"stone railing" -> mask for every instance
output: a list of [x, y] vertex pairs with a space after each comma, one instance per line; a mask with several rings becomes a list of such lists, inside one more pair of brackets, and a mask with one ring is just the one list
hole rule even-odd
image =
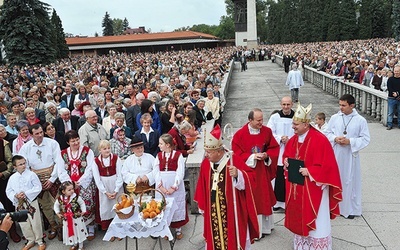
[[[338, 98], [344, 94], [350, 94], [354, 96], [356, 100], [356, 109], [380, 122], [386, 126], [388, 109], [387, 94], [386, 92], [380, 91], [357, 83], [346, 81], [342, 77], [333, 76], [324, 72], [319, 71], [306, 65], [304, 68], [304, 80], [305, 80], [320, 88], [326, 92]], [[282, 56], [276, 56], [276, 63], [283, 67]]]
[[[200, 169], [200, 165], [204, 158], [205, 153], [204, 148], [204, 139], [205, 133], [209, 133], [213, 128], [214, 120], [211, 120], [202, 126], [202, 131], [200, 135], [200, 139], [196, 139], [196, 145], [195, 150], [193, 154], [189, 154], [186, 160], [186, 165], [187, 173], [186, 178], [189, 182], [190, 192], [190, 207], [191, 213], [198, 213], [198, 208], [197, 203], [193, 201], [193, 199], [199, 175]], [[226, 97], [227, 95], [229, 84], [230, 83], [233, 71], [233, 61], [231, 61], [229, 65], [229, 70], [226, 74], [221, 84], [220, 90]]]

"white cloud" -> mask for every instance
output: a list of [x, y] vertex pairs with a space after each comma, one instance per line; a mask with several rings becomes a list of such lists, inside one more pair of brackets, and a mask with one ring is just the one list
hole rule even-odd
[[221, 16], [226, 15], [225, 4], [224, 0], [151, 0], [144, 1], [140, 0], [96, 0], [41, 0], [56, 10], [61, 19], [65, 32], [77, 35], [85, 35], [92, 36], [97, 32], [100, 36], [102, 33], [101, 23], [106, 12], [109, 12], [111, 18], [118, 18], [123, 19], [126, 17], [129, 23], [132, 28], [143, 26], [147, 28], [151, 28], [152, 32], [169, 31], [185, 26], [191, 26], [195, 24], [202, 24], [217, 25]]

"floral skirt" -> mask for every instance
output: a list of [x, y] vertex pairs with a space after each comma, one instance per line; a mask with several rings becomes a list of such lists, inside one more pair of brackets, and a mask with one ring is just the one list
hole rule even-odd
[[94, 221], [95, 217], [95, 212], [96, 206], [95, 202], [96, 192], [96, 188], [94, 180], [93, 179], [87, 188], [80, 188], [79, 194], [85, 203], [87, 212], [83, 217], [85, 224], [88, 225]]

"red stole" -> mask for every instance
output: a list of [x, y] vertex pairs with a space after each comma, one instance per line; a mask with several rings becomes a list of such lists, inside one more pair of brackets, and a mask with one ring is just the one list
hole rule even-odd
[[100, 159], [101, 155], [95, 158], [95, 163], [97, 164], [100, 176], [111, 176], [116, 175], [116, 171], [117, 167], [116, 165], [118, 158], [118, 156], [114, 154], [110, 154], [111, 159], [110, 160], [110, 165], [106, 167]]
[[297, 158], [305, 162], [305, 166], [314, 180], [312, 182], [309, 177], [305, 177], [305, 181], [304, 185], [299, 185], [291, 183], [287, 180], [287, 172], [285, 172], [286, 178], [286, 209], [285, 226], [294, 233], [303, 236], [308, 236], [310, 231], [316, 229], [316, 221], [322, 197], [322, 191], [321, 186], [317, 186], [315, 182], [328, 185], [329, 191], [329, 199], [330, 217], [333, 219], [340, 214], [338, 203], [342, 200], [340, 175], [333, 150], [331, 145], [327, 138], [320, 132], [311, 127], [303, 143], [298, 143], [298, 135], [294, 135], [288, 142], [283, 155], [283, 159], [288, 158], [296, 158], [297, 151], [299, 153]]
[[[252, 183], [254, 183], [254, 176], [251, 169], [244, 165], [240, 159], [235, 156], [233, 158], [235, 166], [242, 170], [245, 183], [245, 190], [239, 190], [235, 189], [236, 195], [237, 218], [240, 243], [241, 248], [245, 249], [247, 230], [249, 228], [251, 243], [254, 239], [259, 237], [259, 232], [256, 209], [254, 203], [252, 191]], [[211, 199], [212, 175], [211, 164], [208, 159], [204, 159], [200, 167], [200, 173], [195, 193], [194, 200], [198, 203], [199, 209], [204, 210], [204, 228], [203, 235], [207, 243], [207, 250], [213, 250], [214, 246], [222, 243], [213, 238], [213, 227], [211, 211], [212, 202]], [[229, 174], [228, 167], [225, 167], [222, 171], [225, 177], [223, 181], [225, 184], [221, 191], [226, 202], [227, 230], [227, 245], [224, 249], [237, 249], [235, 219], [232, 184], [232, 179]]]

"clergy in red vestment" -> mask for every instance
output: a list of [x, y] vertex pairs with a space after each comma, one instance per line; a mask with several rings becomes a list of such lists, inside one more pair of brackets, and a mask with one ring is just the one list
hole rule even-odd
[[257, 217], [252, 191], [254, 180], [254, 174], [252, 170], [244, 164], [241, 159], [233, 155], [233, 165], [230, 154], [226, 152], [222, 144], [220, 128], [218, 124], [211, 133], [205, 135], [205, 142], [204, 146], [206, 153], [206, 157], [203, 161], [200, 168], [200, 173], [194, 198], [198, 205], [200, 211], [204, 217], [204, 230], [203, 235], [206, 241], [206, 250], [223, 249], [250, 249], [250, 246], [259, 235]]
[[[311, 104], [305, 109], [299, 103], [293, 119], [292, 125], [295, 134], [287, 143], [283, 156], [284, 166], [285, 170], [291, 171], [295, 168], [295, 173], [299, 172], [300, 179], [304, 178], [304, 184], [294, 183], [296, 178], [289, 181], [288, 175], [288, 171], [285, 171], [286, 181], [286, 196], [285, 227], [295, 234], [294, 241], [294, 249], [316, 249], [327, 250], [332, 249], [331, 227], [330, 220], [335, 218], [339, 214], [339, 203], [342, 199], [342, 190], [340, 176], [338, 167], [332, 147], [325, 135], [310, 125], [311, 117]], [[293, 161], [290, 159], [300, 160], [297, 166], [288, 164]]]
[[259, 239], [270, 233], [274, 226], [272, 207], [275, 205], [276, 201], [275, 195], [272, 186], [271, 181], [276, 177], [277, 163], [280, 147], [273, 136], [271, 129], [263, 125], [263, 113], [260, 109], [256, 108], [249, 112], [248, 118], [249, 122], [236, 132], [232, 141], [232, 149], [235, 155], [239, 156], [245, 164], [254, 170], [256, 177], [256, 185], [253, 190], [253, 194], [257, 211], [260, 231]]

